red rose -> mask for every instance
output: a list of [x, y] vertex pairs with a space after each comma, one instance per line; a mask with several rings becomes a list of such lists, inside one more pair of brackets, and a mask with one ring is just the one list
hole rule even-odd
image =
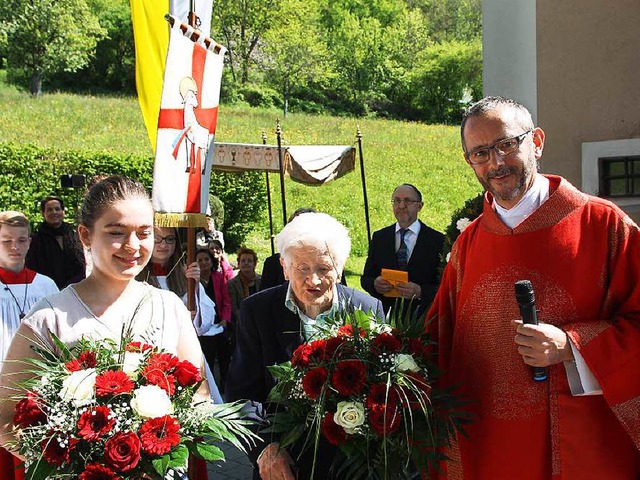
[[181, 438], [179, 434], [180, 425], [175, 418], [168, 415], [151, 419], [143, 423], [139, 430], [139, 436], [142, 446], [143, 451], [151, 455], [163, 455], [167, 453], [174, 447], [180, 443]]
[[316, 399], [320, 394], [327, 380], [328, 372], [326, 368], [322, 367], [317, 367], [309, 370], [303, 377], [302, 381], [303, 389], [309, 398]]
[[394, 408], [397, 406], [398, 394], [392, 387], [387, 392], [387, 384], [382, 383], [372, 385], [365, 401], [366, 409], [373, 409], [377, 407], [384, 407], [385, 405], [389, 408]]
[[112, 470], [105, 466], [97, 463], [87, 464], [84, 471], [78, 476], [79, 480], [114, 480], [119, 478]]
[[335, 423], [334, 418], [334, 412], [327, 412], [324, 417], [321, 423], [321, 430], [323, 434], [329, 443], [333, 445], [337, 446], [343, 443], [347, 440], [348, 436], [344, 429], [339, 425]]
[[161, 388], [166, 391], [169, 396], [174, 395], [176, 387], [175, 382], [175, 376], [166, 374], [164, 370], [157, 368], [146, 368], [142, 373], [142, 375], [146, 380], [148, 384], [155, 385]]
[[142, 353], [150, 350], [154, 350], [155, 348], [154, 346], [144, 343], [138, 342], [140, 341], [134, 341], [136, 342], [131, 342], [126, 345], [125, 350], [125, 351], [129, 352]]
[[395, 353], [400, 350], [402, 345], [400, 340], [393, 335], [386, 333], [381, 333], [372, 339], [371, 344], [371, 351], [376, 354], [385, 353]]
[[366, 365], [361, 360], [345, 360], [337, 363], [334, 371], [331, 377], [331, 382], [340, 395], [346, 396], [355, 395], [360, 393], [366, 382]]
[[102, 374], [97, 376], [95, 384], [96, 388], [96, 393], [98, 397], [107, 396], [113, 396], [128, 393], [132, 391], [134, 387], [133, 381], [122, 371], [107, 371]]
[[38, 397], [34, 392], [29, 392], [26, 398], [22, 399], [16, 404], [14, 418], [14, 424], [20, 428], [25, 428], [46, 422], [46, 415], [43, 411], [38, 401]]
[[59, 466], [64, 463], [68, 463], [70, 454], [73, 449], [78, 442], [78, 439], [70, 439], [63, 445], [61, 445], [61, 438], [51, 432], [51, 436], [43, 440], [40, 445], [43, 451], [43, 455], [45, 459], [50, 465]]
[[379, 406], [369, 410], [369, 422], [371, 427], [378, 436], [386, 436], [398, 430], [401, 420], [400, 413], [397, 408], [386, 408], [382, 406]]
[[111, 430], [115, 424], [115, 416], [109, 408], [105, 406], [98, 406], [87, 410], [81, 414], [77, 422], [78, 434], [80, 437], [88, 441], [94, 441], [99, 439]]
[[161, 353], [157, 354], [154, 354], [149, 357], [146, 368], [151, 369], [158, 369], [165, 372], [169, 372], [171, 370], [176, 366], [179, 361], [178, 357], [175, 356], [169, 353]]
[[95, 368], [97, 364], [96, 353], [91, 351], [85, 351], [78, 356], [78, 358], [65, 363], [65, 367], [66, 367], [68, 371], [73, 372], [83, 370], [90, 368]]
[[201, 381], [202, 379], [199, 369], [194, 365], [190, 362], [185, 360], [178, 363], [175, 368], [174, 375], [178, 382], [182, 386], [189, 386], [194, 385]]
[[116, 434], [105, 443], [105, 448], [104, 459], [107, 464], [118, 472], [126, 472], [136, 467], [140, 459], [141, 442], [138, 436], [133, 432], [121, 432]]

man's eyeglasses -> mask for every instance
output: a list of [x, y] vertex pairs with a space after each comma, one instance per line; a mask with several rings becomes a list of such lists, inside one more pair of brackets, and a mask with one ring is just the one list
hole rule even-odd
[[405, 198], [395, 198], [390, 201], [394, 205], [399, 205], [401, 204], [410, 205], [414, 203], [419, 203], [420, 201], [421, 200], [416, 200]]
[[499, 155], [502, 157], [509, 155], [517, 151], [526, 136], [534, 130], [529, 130], [517, 136], [504, 139], [497, 142], [492, 145], [485, 147], [480, 147], [469, 151], [464, 154], [467, 161], [472, 165], [478, 165], [486, 163], [490, 158], [492, 148]]
[[155, 235], [154, 240], [155, 244], [160, 244], [164, 241], [167, 245], [174, 245], [177, 239], [175, 235], [171, 235], [164, 237], [163, 237], [159, 235]]
[[302, 277], [308, 277], [315, 273], [321, 280], [330, 274], [335, 271], [335, 269], [327, 266], [319, 266], [316, 268], [312, 268], [307, 265], [303, 264], [302, 265], [294, 266], [294, 269], [297, 274]]

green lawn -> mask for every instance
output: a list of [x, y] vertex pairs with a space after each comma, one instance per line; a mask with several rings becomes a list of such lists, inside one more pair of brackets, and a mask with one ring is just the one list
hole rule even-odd
[[[307, 115], [290, 113], [284, 120], [280, 111], [221, 104], [217, 130], [217, 142], [260, 143], [262, 130], [266, 130], [268, 143], [275, 144], [276, 119], [281, 118], [284, 145], [299, 144], [353, 144], [358, 126], [363, 134], [363, 150], [372, 232], [394, 221], [390, 202], [391, 192], [399, 183], [414, 183], [423, 193], [425, 205], [420, 219], [442, 232], [449, 223], [451, 214], [469, 198], [476, 195], [480, 188], [471, 170], [461, 156], [458, 127], [384, 120]], [[0, 72], [0, 137], [2, 142], [31, 143], [44, 147], [143, 154], [151, 156], [152, 152], [136, 98], [129, 97], [72, 95], [64, 93], [54, 93], [35, 98], [3, 83], [4, 72]], [[316, 187], [302, 185], [289, 180], [284, 181], [288, 214], [303, 206], [310, 206], [335, 216], [350, 229], [353, 243], [353, 254], [346, 267], [348, 284], [359, 288], [359, 275], [363, 268], [367, 246], [363, 196], [358, 162], [355, 171], [327, 185]], [[256, 248], [261, 259], [270, 253], [268, 216], [266, 207], [263, 217], [246, 241], [247, 246]], [[276, 233], [282, 226], [279, 180], [272, 174], [271, 183]]]

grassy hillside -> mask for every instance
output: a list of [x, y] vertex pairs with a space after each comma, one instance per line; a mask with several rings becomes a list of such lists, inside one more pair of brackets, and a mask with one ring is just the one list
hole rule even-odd
[[[454, 210], [479, 191], [479, 185], [460, 153], [458, 128], [454, 127], [372, 119], [360, 119], [290, 114], [282, 120], [283, 144], [354, 144], [358, 125], [363, 135], [363, 149], [372, 232], [393, 222], [390, 199], [393, 188], [403, 182], [413, 183], [423, 192], [425, 205], [420, 218], [438, 230], [444, 231]], [[2, 142], [33, 143], [40, 146], [64, 149], [71, 148], [153, 155], [136, 99], [129, 97], [100, 97], [73, 95], [61, 93], [47, 94], [37, 99], [4, 84], [0, 75], [0, 138]], [[334, 215], [351, 230], [354, 254], [347, 265], [348, 280], [352, 286], [360, 285], [357, 276], [362, 270], [367, 247], [363, 197], [358, 163], [355, 171], [327, 185], [312, 188], [286, 179], [287, 214], [302, 206], [310, 206]], [[278, 110], [263, 110], [242, 106], [230, 106], [222, 104], [219, 114], [217, 140], [223, 142], [260, 143], [262, 129], [267, 132], [268, 143], [276, 144], [275, 130], [276, 120], [282, 116]], [[261, 259], [270, 253], [268, 217], [266, 207], [262, 222], [256, 226], [246, 243], [257, 250]], [[279, 181], [277, 175], [270, 175], [276, 233], [282, 226]], [[215, 184], [210, 187], [215, 194]]]

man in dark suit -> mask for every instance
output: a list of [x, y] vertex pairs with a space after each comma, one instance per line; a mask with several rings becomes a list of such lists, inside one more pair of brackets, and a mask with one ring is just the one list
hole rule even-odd
[[[278, 236], [278, 249], [282, 254], [281, 260], [287, 283], [257, 293], [242, 302], [236, 333], [237, 342], [226, 385], [226, 401], [244, 399], [265, 404], [268, 395], [275, 382], [267, 367], [290, 360], [295, 349], [304, 342], [313, 340], [318, 331], [316, 326], [324, 324], [336, 313], [355, 308], [371, 312], [380, 319], [384, 318], [381, 302], [364, 293], [337, 284], [350, 250], [350, 241], [346, 228], [327, 214], [310, 213], [294, 218]], [[271, 437], [266, 439], [250, 452], [250, 457], [259, 465], [254, 478], [271, 479], [292, 479], [292, 457], [297, 459], [294, 465], [300, 479], [311, 480], [313, 453], [309, 451], [298, 459], [297, 451], [290, 456]], [[314, 478], [325, 480], [335, 478], [330, 470], [336, 450], [324, 441], [319, 448]]]
[[[384, 306], [385, 312], [389, 312], [398, 296], [412, 301], [412, 309], [419, 314], [423, 314], [432, 302], [438, 288], [438, 270], [444, 239], [444, 235], [418, 220], [418, 213], [423, 208], [422, 196], [419, 190], [411, 184], [402, 184], [395, 189], [392, 196], [393, 212], [397, 222], [374, 233], [370, 243], [368, 255], [361, 280], [362, 287], [373, 296], [380, 299]], [[381, 276], [382, 268], [396, 270], [404, 270], [408, 272], [408, 283], [398, 283], [395, 287]], [[397, 293], [397, 296], [387, 296], [391, 293]]]

